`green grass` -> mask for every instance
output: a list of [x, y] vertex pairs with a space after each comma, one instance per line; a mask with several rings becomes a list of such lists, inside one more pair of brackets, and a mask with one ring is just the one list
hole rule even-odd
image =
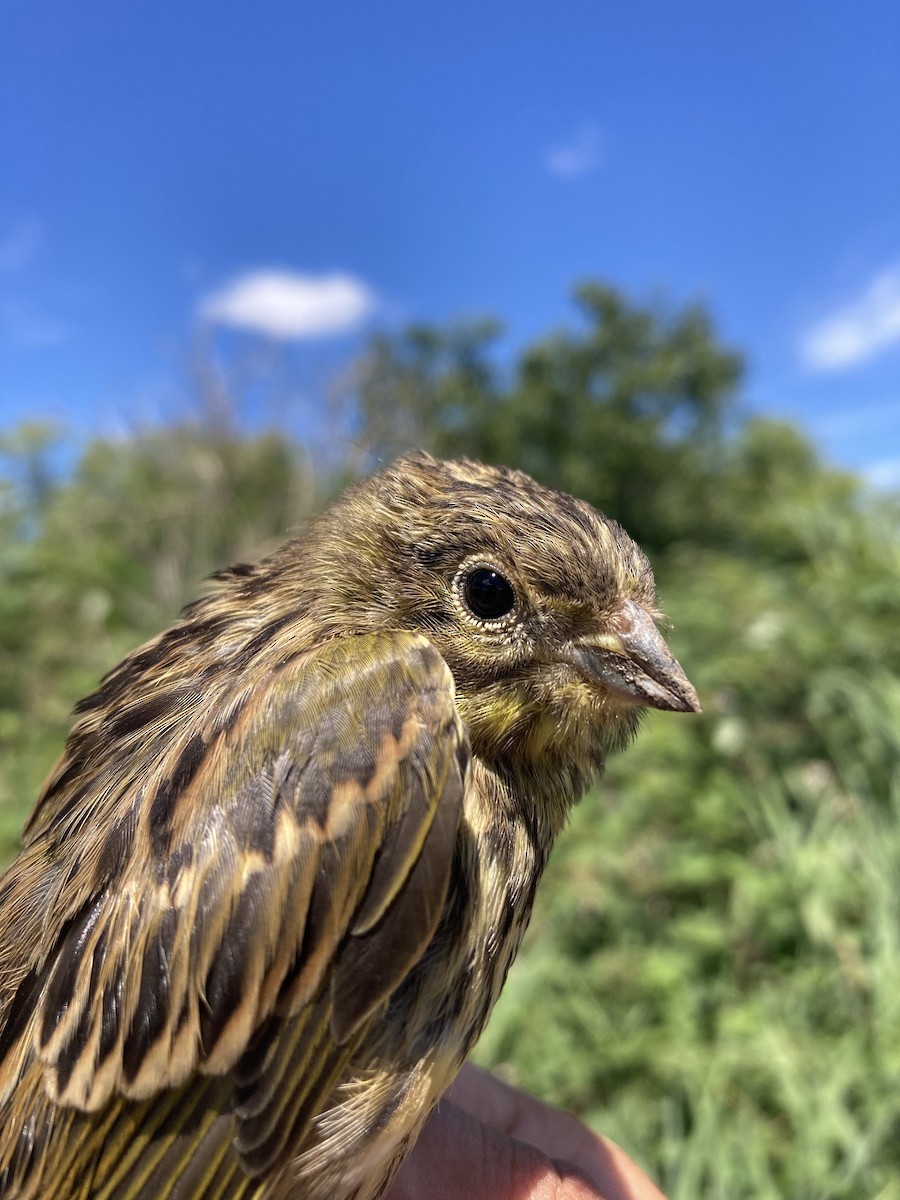
[[[672, 743], [695, 743], [697, 734], [657, 720], [612, 772], [608, 786], [584, 800], [551, 863], [531, 931], [477, 1055], [506, 1077], [582, 1114], [590, 1123], [621, 1142], [656, 1176], [672, 1200], [867, 1200], [900, 1196], [900, 768], [895, 754], [893, 784], [884, 794], [884, 740], [898, 727], [888, 720], [900, 693], [896, 680], [884, 674], [846, 686], [854, 701], [844, 718], [857, 720], [856, 751], [779, 770], [709, 772], [684, 790], [684, 774], [666, 774], [663, 764], [680, 758]], [[715, 740], [715, 717], [697, 723]]]

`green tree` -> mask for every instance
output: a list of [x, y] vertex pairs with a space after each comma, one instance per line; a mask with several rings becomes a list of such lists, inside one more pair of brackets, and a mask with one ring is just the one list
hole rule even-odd
[[421, 445], [442, 456], [470, 455], [521, 467], [546, 483], [578, 494], [617, 518], [652, 552], [679, 538], [696, 536], [700, 527], [710, 522], [725, 433], [733, 414], [732, 397], [742, 372], [741, 356], [718, 345], [707, 314], [698, 305], [670, 314], [633, 304], [612, 288], [595, 283], [579, 287], [575, 297], [582, 324], [577, 331], [558, 333], [527, 347], [506, 379], [490, 355], [500, 327], [491, 321], [444, 331], [417, 325], [399, 338], [376, 338], [362, 373], [359, 397], [363, 437], [377, 455], [389, 457], [411, 445]]

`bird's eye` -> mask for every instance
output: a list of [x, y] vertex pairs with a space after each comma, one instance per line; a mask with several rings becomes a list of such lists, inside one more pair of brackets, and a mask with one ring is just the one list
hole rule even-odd
[[515, 593], [511, 584], [502, 574], [490, 567], [478, 566], [467, 573], [461, 581], [461, 592], [463, 600], [468, 609], [478, 618], [486, 620], [495, 620], [507, 616], [515, 606]]

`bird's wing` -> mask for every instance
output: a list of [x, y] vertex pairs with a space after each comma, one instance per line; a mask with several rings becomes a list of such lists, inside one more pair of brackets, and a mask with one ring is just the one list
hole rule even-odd
[[96, 1111], [114, 1094], [140, 1100], [182, 1083], [193, 1073], [220, 1074], [235, 1066], [260, 1028], [306, 1010], [317, 1015], [307, 1031], [306, 1063], [328, 1058], [327, 1079], [307, 1067], [312, 1092], [330, 1089], [337, 1062], [348, 1054], [359, 1030], [395, 989], [431, 939], [446, 898], [462, 805], [468, 748], [455, 706], [452, 676], [438, 652], [422, 636], [399, 634], [340, 639], [287, 663], [248, 694], [230, 728], [194, 746], [190, 772], [166, 805], [148, 806], [156, 850], [128, 861], [111, 885], [90, 898], [57, 941], [44, 967], [35, 1034], [47, 1090], [56, 1103]]

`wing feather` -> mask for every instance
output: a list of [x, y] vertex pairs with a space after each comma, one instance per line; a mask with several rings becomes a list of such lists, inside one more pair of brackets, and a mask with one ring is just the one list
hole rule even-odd
[[[10, 1041], [8, 1061], [28, 1065], [19, 1043], [31, 1036], [48, 1098], [66, 1110], [98, 1111], [116, 1097], [137, 1102], [185, 1084], [192, 1074], [221, 1075], [237, 1068], [236, 1136], [244, 1169], [254, 1174], [272, 1166], [321, 1106], [364, 1029], [424, 950], [445, 902], [461, 812], [468, 753], [447, 666], [424, 637], [396, 634], [341, 639], [287, 661], [250, 690], [226, 728], [192, 734], [170, 764], [155, 771], [138, 815], [96, 832], [104, 844], [81, 851], [110, 869], [110, 877], [85, 898], [39, 961], [20, 973], [33, 1020], [13, 1006], [0, 1042]], [[0, 1168], [18, 1154], [0, 1139]], [[23, 1123], [12, 1090], [12, 1124]]]

